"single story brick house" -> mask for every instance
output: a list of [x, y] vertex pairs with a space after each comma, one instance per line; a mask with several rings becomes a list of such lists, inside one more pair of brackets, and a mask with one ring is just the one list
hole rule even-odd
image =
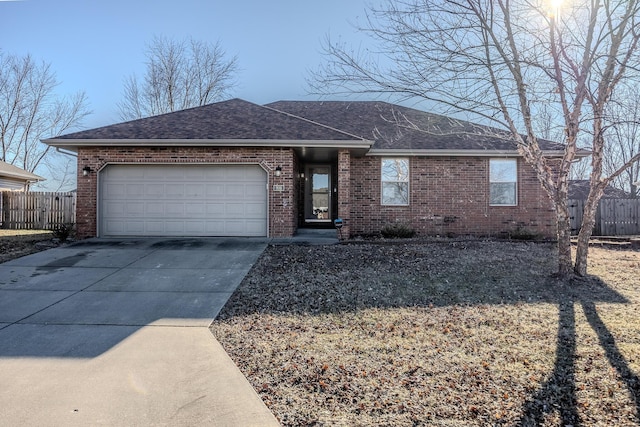
[[[521, 230], [552, 238], [556, 232], [551, 202], [539, 183], [533, 169], [525, 163], [507, 133], [406, 107], [376, 101], [338, 102], [282, 101], [264, 105], [234, 99], [204, 106], [60, 136], [42, 141], [49, 145], [78, 153], [77, 234], [81, 237], [102, 236], [293, 236], [300, 227], [332, 227], [336, 218], [344, 219], [343, 237], [376, 234], [387, 224], [404, 222], [423, 235], [498, 235]], [[554, 157], [562, 153], [562, 145], [543, 141], [545, 154]]]

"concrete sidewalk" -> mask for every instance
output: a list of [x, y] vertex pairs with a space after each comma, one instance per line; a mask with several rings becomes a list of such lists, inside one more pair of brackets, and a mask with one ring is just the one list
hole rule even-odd
[[24, 257], [0, 265], [0, 406], [0, 425], [68, 426], [106, 425], [113, 426], [152, 425], [277, 426], [277, 421], [207, 328], [266, 246], [265, 239], [138, 239], [122, 240], [94, 239]]

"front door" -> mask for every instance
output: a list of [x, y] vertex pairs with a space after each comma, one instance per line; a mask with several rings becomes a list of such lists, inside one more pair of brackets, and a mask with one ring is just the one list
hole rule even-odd
[[305, 223], [316, 223], [331, 222], [331, 190], [332, 186], [331, 179], [331, 167], [327, 165], [320, 166], [316, 165], [306, 167], [305, 175], [306, 179], [305, 184]]

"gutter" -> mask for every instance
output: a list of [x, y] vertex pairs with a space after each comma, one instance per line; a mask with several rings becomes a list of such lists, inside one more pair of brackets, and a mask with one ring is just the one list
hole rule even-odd
[[[406, 156], [451, 157], [523, 157], [517, 150], [462, 150], [440, 149], [400, 149], [396, 150], [372, 149], [367, 154], [367, 156]], [[548, 150], [543, 152], [544, 157], [562, 157], [565, 151]], [[586, 158], [586, 155], [581, 156]]]
[[43, 143], [58, 148], [63, 148], [67, 147], [72, 148], [98, 146], [124, 146], [128, 147], [135, 146], [203, 146], [226, 147], [280, 147], [295, 148], [299, 147], [320, 148], [335, 148], [368, 149], [372, 146], [374, 142], [362, 139], [354, 140], [272, 140], [250, 139], [224, 139], [220, 140], [202, 139], [92, 139], [88, 140], [51, 138], [42, 140]]

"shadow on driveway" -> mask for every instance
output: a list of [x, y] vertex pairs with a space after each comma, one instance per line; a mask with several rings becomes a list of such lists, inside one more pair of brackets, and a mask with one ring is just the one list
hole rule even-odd
[[90, 358], [104, 353], [144, 326], [207, 327], [212, 321], [266, 246], [265, 239], [212, 238], [186, 239], [93, 239], [19, 258], [0, 265], [0, 357], [51, 357]]

